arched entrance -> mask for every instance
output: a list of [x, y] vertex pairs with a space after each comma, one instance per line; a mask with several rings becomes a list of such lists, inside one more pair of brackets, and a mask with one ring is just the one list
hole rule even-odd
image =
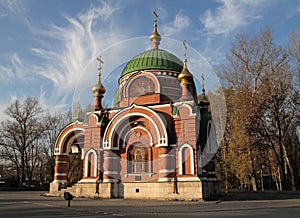
[[54, 179], [53, 183], [58, 183], [58, 189], [61, 187], [68, 185], [66, 184], [71, 184], [75, 183], [82, 178], [82, 160], [81, 149], [83, 148], [84, 140], [84, 136], [83, 134], [84, 130], [80, 124], [71, 124], [65, 128], [60, 134], [57, 139], [55, 146], [55, 162]]

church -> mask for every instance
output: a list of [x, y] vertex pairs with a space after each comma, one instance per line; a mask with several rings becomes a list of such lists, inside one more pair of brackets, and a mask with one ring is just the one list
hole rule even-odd
[[[216, 137], [215, 130], [210, 109], [210, 103], [205, 92], [203, 77], [202, 93], [197, 93], [193, 75], [188, 69], [186, 42], [183, 43], [183, 61], [169, 52], [159, 48], [161, 36], [158, 32], [157, 23], [157, 16], [154, 11], [154, 30], [150, 37], [152, 48], [137, 55], [128, 62], [120, 74], [117, 89], [114, 96], [114, 106], [110, 108], [103, 108], [102, 99], [106, 91], [105, 85], [101, 81], [102, 60], [99, 56], [98, 79], [92, 89], [94, 100], [94, 111], [84, 114], [82, 119], [73, 119], [58, 135], [55, 145], [55, 159], [54, 180], [50, 185], [49, 194], [59, 196], [67, 191], [77, 197], [123, 198], [128, 199], [204, 200], [212, 196], [218, 191], [219, 185], [216, 176], [216, 161], [215, 157]], [[76, 183], [68, 187], [67, 174], [69, 164], [69, 156], [73, 153], [80, 153], [82, 165], [82, 178]]]

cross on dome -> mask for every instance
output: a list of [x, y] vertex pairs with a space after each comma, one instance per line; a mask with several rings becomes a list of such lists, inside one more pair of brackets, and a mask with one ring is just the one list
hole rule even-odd
[[161, 37], [157, 30], [157, 20], [158, 16], [156, 10], [153, 11], [154, 19], [154, 28], [153, 32], [150, 37], [150, 41], [151, 39], [153, 49], [158, 49], [159, 43], [160, 45]]

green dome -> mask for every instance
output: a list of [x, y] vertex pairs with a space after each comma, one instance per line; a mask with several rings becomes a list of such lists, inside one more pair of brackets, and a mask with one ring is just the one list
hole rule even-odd
[[164, 50], [158, 49], [152, 49], [144, 52], [136, 56], [128, 62], [124, 69], [123, 70], [121, 76], [123, 76], [129, 73], [140, 70], [152, 70], [150, 69], [157, 70], [170, 70], [178, 72], [181, 72], [183, 65], [182, 61], [172, 54]]

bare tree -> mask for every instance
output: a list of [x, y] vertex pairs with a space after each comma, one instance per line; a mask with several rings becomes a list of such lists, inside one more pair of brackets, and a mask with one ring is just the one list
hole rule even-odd
[[54, 155], [54, 148], [57, 137], [62, 129], [70, 122], [71, 118], [71, 113], [72, 112], [68, 111], [64, 113], [60, 112], [55, 112], [53, 113], [47, 112], [43, 119], [43, 123], [45, 131], [44, 131], [39, 140], [42, 144], [41, 152], [40, 159], [41, 157], [39, 168], [39, 173], [40, 181], [47, 182], [51, 182], [54, 178], [54, 162], [55, 164]]
[[1, 123], [0, 128], [0, 146], [2, 146], [3, 156], [6, 160], [11, 162], [15, 167], [19, 181], [20, 187], [25, 181], [27, 177], [30, 184], [33, 170], [36, 165], [36, 161], [32, 159], [39, 151], [36, 145], [37, 141], [40, 136], [44, 131], [44, 129], [41, 118], [43, 111], [37, 99], [31, 97], [27, 97], [23, 102], [16, 100], [13, 102], [6, 108], [5, 112], [8, 116], [8, 120]]

